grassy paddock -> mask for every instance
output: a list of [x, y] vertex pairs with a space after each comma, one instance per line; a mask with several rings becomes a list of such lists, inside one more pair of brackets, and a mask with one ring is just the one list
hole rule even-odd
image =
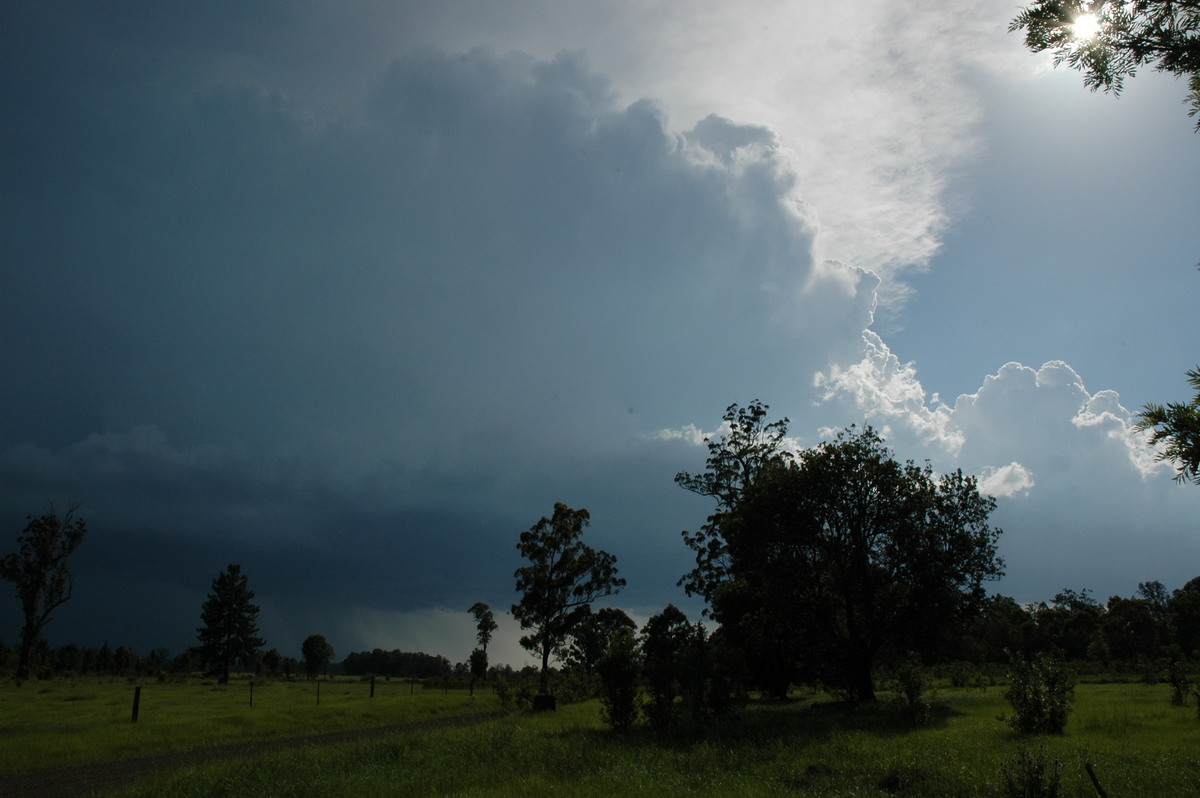
[[117, 793], [123, 796], [359, 796], [460, 794], [492, 796], [705, 794], [839, 796], [1001, 796], [1001, 767], [1024, 745], [1063, 762], [1062, 796], [1095, 796], [1083, 765], [1092, 761], [1109, 795], [1164, 798], [1200, 795], [1200, 725], [1194, 707], [1170, 707], [1167, 687], [1135, 684], [1082, 685], [1065, 736], [1019, 739], [999, 718], [1009, 712], [999, 690], [942, 690], [934, 724], [916, 731], [906, 726], [901, 712], [886, 703], [852, 710], [813, 700], [752, 706], [741, 724], [703, 739], [660, 741], [640, 731], [618, 736], [602, 728], [597, 703], [562, 707], [558, 713], [508, 716], [485, 724], [247, 757], [158, 777]]
[[255, 682], [252, 707], [250, 681], [233, 681], [228, 686], [201, 682], [143, 682], [138, 723], [130, 723], [135, 685], [122, 680], [86, 678], [0, 685], [0, 776], [252, 741], [280, 739], [496, 710], [499, 704], [489, 689], [478, 689], [472, 701], [465, 690], [422, 690], [419, 684], [411, 695], [408, 682], [377, 680], [375, 699], [370, 697], [370, 684], [350, 677], [320, 683], [320, 705], [317, 704], [317, 682]]

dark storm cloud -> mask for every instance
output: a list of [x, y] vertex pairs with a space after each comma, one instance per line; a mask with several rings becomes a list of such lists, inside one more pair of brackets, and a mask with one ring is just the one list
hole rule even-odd
[[[71, 607], [56, 632], [85, 629], [144, 645], [186, 645], [208, 580], [229, 561], [241, 561], [274, 616], [265, 627], [298, 634], [308, 618], [333, 626], [352, 608], [403, 610], [483, 598], [507, 606], [517, 533], [561, 500], [593, 510], [597, 542], [621, 553], [637, 601], [664, 603], [686, 559], [677, 532], [709, 509], [678, 496], [671, 475], [696, 464], [696, 450], [648, 440], [659, 427], [715, 417], [729, 401], [792, 393], [824, 359], [829, 336], [797, 339], [791, 312], [809, 277], [811, 230], [784, 200], [793, 183], [768, 130], [711, 118], [681, 138], [653, 103], [617, 104], [607, 82], [575, 54], [543, 62], [518, 54], [417, 52], [396, 60], [374, 86], [362, 124], [317, 122], [297, 98], [248, 83], [213, 81], [199, 53], [242, 46], [201, 35], [174, 62], [163, 53], [176, 45], [135, 32], [91, 38], [76, 63], [99, 58], [112, 69], [9, 94], [5, 161], [16, 164], [4, 189], [3, 406], [0, 452], [5, 520], [11, 529], [48, 498], [83, 499], [93, 531], [79, 565], [109, 601]], [[817, 305], [867, 321], [870, 303], [836, 280]], [[165, 79], [147, 71], [166, 58], [176, 69]], [[26, 50], [33, 65], [49, 56]]]

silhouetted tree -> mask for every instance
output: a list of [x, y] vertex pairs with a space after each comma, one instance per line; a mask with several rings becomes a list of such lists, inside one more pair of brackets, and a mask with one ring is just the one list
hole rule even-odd
[[773, 422], [767, 422], [768, 406], [755, 399], [746, 409], [734, 403], [728, 406], [723, 416], [723, 426], [728, 429], [718, 439], [705, 438], [709, 452], [705, 471], [700, 473], [679, 472], [675, 477], [675, 483], [692, 492], [714, 498], [718, 506], [696, 533], [682, 532], [685, 543], [696, 552], [696, 567], [678, 581], [689, 595], [700, 594], [710, 603], [718, 586], [728, 578], [729, 560], [723, 525], [740, 500], [745, 489], [766, 467], [791, 462], [792, 454], [783, 447], [788, 421], [786, 417]]
[[322, 635], [314, 634], [307, 637], [302, 644], [302, 656], [305, 662], [306, 674], [309, 679], [315, 678], [322, 670], [327, 668], [334, 655], [334, 650]]
[[278, 677], [283, 668], [284, 658], [281, 652], [276, 648], [272, 648], [262, 654], [258, 661], [259, 669], [258, 674], [272, 678]]
[[614, 730], [623, 731], [632, 727], [637, 717], [639, 654], [637, 644], [631, 629], [622, 626], [615, 631], [606, 651], [596, 664], [595, 668], [600, 678], [601, 690], [602, 717]]
[[755, 475], [720, 526], [728, 558], [728, 585], [713, 595], [713, 614], [738, 642], [757, 635], [760, 656], [769, 656], [768, 641], [777, 641], [781, 657], [796, 657], [801, 640], [807, 672], [863, 701], [875, 699], [873, 668], [878, 654], [887, 648], [932, 652], [983, 601], [982, 583], [1003, 574], [996, 546], [1001, 531], [987, 525], [995, 500], [978, 492], [976, 480], [957, 471], [934, 478], [931, 466], [898, 462], [870, 426], [859, 431], [849, 428], [832, 440], [800, 453], [796, 461], [772, 463]]
[[29, 677], [32, 657], [44, 627], [51, 619], [51, 613], [71, 598], [74, 581], [67, 565], [68, 559], [81, 543], [86, 533], [86, 522], [74, 516], [80, 505], [76, 502], [70, 504], [63, 518], [59, 518], [52, 503], [46, 513], [36, 518], [29, 516], [24, 531], [18, 538], [18, 551], [7, 555], [0, 563], [0, 579], [13, 583], [21, 603], [24, 623], [21, 632], [21, 644], [16, 677], [22, 679]]
[[534, 633], [521, 637], [522, 646], [541, 657], [540, 688], [544, 695], [548, 689], [549, 660], [553, 652], [561, 646], [576, 624], [588, 611], [588, 605], [596, 599], [616, 593], [626, 581], [616, 576], [616, 557], [606, 552], [593, 549], [580, 540], [584, 527], [589, 523], [590, 515], [585, 509], [575, 510], [560, 502], [555, 505], [552, 518], [543, 517], [531, 528], [521, 533], [517, 548], [531, 564], [515, 570], [516, 588], [522, 595], [520, 602], [512, 606], [512, 613], [524, 629], [532, 629]]
[[477, 633], [477, 640], [479, 648], [485, 652], [494, 632], [499, 628], [492, 612], [487, 604], [483, 602], [477, 602], [468, 610], [475, 618]]
[[684, 613], [670, 603], [662, 612], [650, 618], [642, 630], [641, 643], [643, 666], [643, 675], [648, 693], [645, 713], [651, 727], [660, 731], [671, 728], [677, 721], [676, 699], [681, 691], [680, 684], [683, 654], [690, 645], [691, 638], [695, 631]]
[[239, 564], [231, 564], [212, 582], [212, 590], [202, 608], [202, 626], [197, 629], [200, 645], [199, 654], [208, 667], [219, 673], [221, 684], [228, 683], [231, 666], [236, 660], [249, 660], [265, 642], [258, 636], [257, 618], [261, 608], [251, 602], [255, 595], [248, 587], [248, 578], [242, 574]]

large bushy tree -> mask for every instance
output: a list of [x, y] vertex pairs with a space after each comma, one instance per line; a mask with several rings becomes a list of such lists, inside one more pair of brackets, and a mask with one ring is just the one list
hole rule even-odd
[[235, 661], [248, 661], [265, 642], [258, 636], [257, 618], [261, 608], [252, 602], [255, 595], [248, 587], [248, 579], [238, 564], [231, 564], [212, 582], [212, 590], [202, 608], [202, 626], [196, 629], [200, 643], [199, 653], [206, 666], [218, 673], [221, 684], [228, 683], [231, 667]]
[[625, 585], [625, 579], [617, 577], [616, 560], [614, 555], [588, 547], [580, 538], [591, 517], [585, 509], [575, 510], [560, 502], [555, 504], [552, 518], [543, 517], [531, 528], [521, 533], [517, 547], [529, 564], [515, 570], [516, 588], [521, 595], [520, 601], [512, 606], [512, 613], [524, 629], [532, 630], [531, 634], [521, 637], [521, 645], [541, 657], [540, 688], [544, 695], [548, 689], [549, 662], [552, 654], [560, 648], [576, 625], [589, 611], [589, 605], [598, 598], [614, 594]]
[[71, 503], [63, 517], [59, 517], [52, 503], [45, 514], [37, 517], [29, 516], [25, 527], [18, 539], [18, 551], [7, 555], [0, 562], [0, 579], [14, 584], [22, 606], [23, 620], [17, 677], [23, 679], [29, 676], [33, 654], [45, 626], [51, 619], [51, 613], [72, 597], [74, 581], [67, 564], [70, 556], [80, 545], [86, 533], [86, 521], [75, 516], [79, 503]]
[[713, 614], [761, 673], [775, 674], [774, 690], [786, 689], [786, 680], [799, 672], [844, 689], [857, 700], [874, 700], [873, 668], [880, 652], [910, 650], [931, 654], [984, 597], [982, 583], [1003, 573], [997, 547], [1000, 530], [987, 525], [995, 500], [979, 493], [975, 479], [956, 471], [936, 478], [929, 466], [897, 461], [873, 428], [851, 429], [792, 458], [774, 458], [754, 474], [716, 527], [725, 555], [725, 576], [711, 593]]

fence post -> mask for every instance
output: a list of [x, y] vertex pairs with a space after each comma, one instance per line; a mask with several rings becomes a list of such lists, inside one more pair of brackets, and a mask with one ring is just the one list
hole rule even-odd
[[142, 687], [138, 685], [135, 689], [131, 717], [131, 723], [137, 723], [139, 717], [140, 699]]
[[1093, 764], [1089, 762], [1090, 763], [1085, 763], [1085, 768], [1099, 797], [1102, 798], [1108, 798], [1106, 791], [1103, 788], [1093, 768]]
[[249, 684], [250, 691], [249, 694], [249, 706], [253, 708], [254, 698], [254, 683], [252, 680]]

